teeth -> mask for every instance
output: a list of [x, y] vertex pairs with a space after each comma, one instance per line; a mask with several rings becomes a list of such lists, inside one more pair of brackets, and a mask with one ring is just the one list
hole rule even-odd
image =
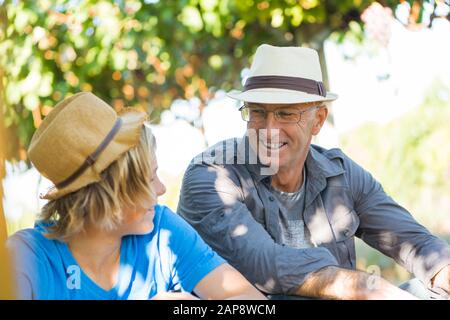
[[285, 144], [283, 143], [266, 143], [265, 141], [261, 141], [262, 144], [266, 147], [272, 149], [277, 149], [283, 146]]

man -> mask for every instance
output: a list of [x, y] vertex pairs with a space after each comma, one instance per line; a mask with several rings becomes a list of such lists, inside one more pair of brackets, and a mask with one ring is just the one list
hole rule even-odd
[[[356, 270], [354, 236], [358, 236], [368, 244], [394, 259], [418, 278], [409, 283], [409, 290], [421, 298], [445, 297], [449, 294], [450, 271], [450, 246], [432, 235], [403, 208], [387, 195], [375, 179], [338, 149], [327, 150], [311, 144], [312, 137], [318, 134], [327, 117], [327, 104], [338, 97], [324, 89], [317, 51], [299, 47], [276, 47], [262, 44], [257, 50], [243, 92], [229, 92], [230, 97], [243, 101], [242, 116], [248, 123], [248, 134], [241, 140], [228, 140], [209, 149], [192, 161], [184, 176], [178, 211], [201, 235], [211, 246], [265, 293], [337, 299], [413, 299], [413, 295], [394, 286], [380, 277]], [[257, 161], [252, 161], [252, 156], [257, 155]]]

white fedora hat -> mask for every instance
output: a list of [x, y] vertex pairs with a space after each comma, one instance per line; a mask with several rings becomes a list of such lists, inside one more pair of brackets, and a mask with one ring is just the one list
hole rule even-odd
[[231, 98], [247, 102], [260, 103], [273, 103], [286, 104], [336, 100], [337, 94], [327, 92], [323, 84], [318, 52], [310, 48], [298, 47], [279, 47], [263, 44], [257, 48], [250, 70], [250, 74], [246, 81], [242, 91], [234, 90], [226, 94]]

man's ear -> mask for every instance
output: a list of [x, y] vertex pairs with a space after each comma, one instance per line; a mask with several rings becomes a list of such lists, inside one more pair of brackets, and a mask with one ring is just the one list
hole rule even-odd
[[326, 120], [328, 113], [328, 109], [325, 105], [325, 107], [322, 107], [317, 110], [316, 109], [316, 113], [312, 129], [311, 133], [313, 134], [311, 135], [317, 135], [320, 131], [323, 125]]

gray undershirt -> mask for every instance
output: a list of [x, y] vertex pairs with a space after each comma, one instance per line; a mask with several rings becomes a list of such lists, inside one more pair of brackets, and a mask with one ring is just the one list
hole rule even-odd
[[308, 248], [313, 247], [310, 233], [303, 220], [303, 214], [305, 206], [305, 196], [306, 174], [305, 167], [303, 170], [303, 183], [299, 190], [292, 193], [280, 191], [272, 187], [273, 194], [277, 199], [280, 205], [280, 210], [279, 210], [282, 238], [283, 243], [284, 245], [296, 248]]

